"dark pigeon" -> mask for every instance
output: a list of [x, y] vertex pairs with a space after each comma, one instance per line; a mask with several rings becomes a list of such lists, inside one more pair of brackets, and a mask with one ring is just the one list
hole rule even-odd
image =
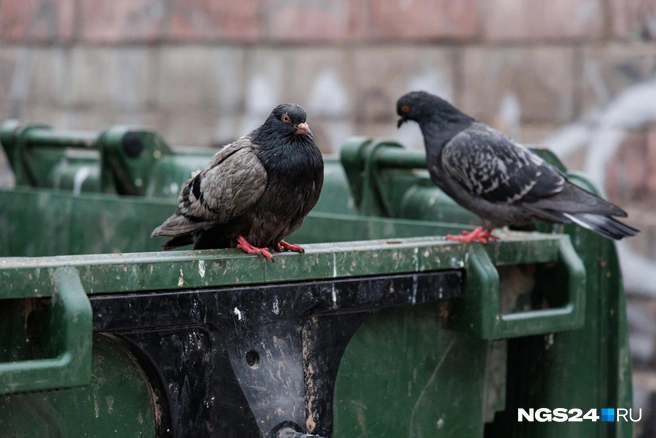
[[275, 108], [262, 126], [245, 136], [226, 146], [216, 153], [204, 170], [194, 175], [185, 184], [181, 192], [177, 212], [152, 232], [152, 236], [165, 236], [172, 237], [164, 246], [165, 250], [194, 243], [193, 249], [205, 249], [237, 247], [250, 254], [261, 254], [273, 261], [270, 250], [303, 252], [302, 246], [287, 244], [283, 239], [301, 226], [306, 216], [318, 201], [323, 183], [323, 160], [306, 122], [306, 112], [301, 106], [293, 104], [282, 104]]
[[417, 91], [405, 94], [397, 101], [398, 127], [408, 120], [416, 121], [422, 130], [427, 156], [427, 166], [433, 182], [460, 205], [470, 210], [483, 219], [483, 226], [470, 233], [465, 232], [462, 236], [448, 236], [450, 240], [486, 242], [492, 236], [491, 231], [494, 227], [509, 226], [521, 227], [531, 225], [538, 219], [553, 223], [575, 223], [605, 237], [618, 240], [640, 232], [612, 217], [628, 217], [624, 210], [569, 182], [563, 173], [523, 146], [455, 108], [445, 100], [425, 92]]

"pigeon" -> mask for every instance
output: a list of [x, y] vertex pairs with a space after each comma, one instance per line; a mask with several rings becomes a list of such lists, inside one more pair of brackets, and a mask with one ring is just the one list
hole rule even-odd
[[421, 91], [413, 91], [404, 95], [397, 101], [398, 127], [408, 120], [416, 121], [421, 129], [425, 144], [427, 165], [432, 181], [458, 204], [479, 216], [484, 224], [471, 232], [464, 232], [459, 236], [447, 236], [448, 240], [486, 243], [490, 239], [497, 239], [490, 233], [494, 228], [506, 226], [521, 227], [532, 226], [536, 219], [552, 223], [575, 223], [600, 235], [617, 240], [640, 232], [612, 217], [627, 217], [627, 213], [619, 207], [571, 183], [564, 174], [525, 147], [477, 120], [465, 114], [440, 97]]
[[321, 153], [315, 144], [307, 122], [305, 109], [299, 105], [288, 103], [277, 106], [259, 128], [227, 145], [214, 155], [204, 170], [194, 174], [184, 185], [179, 196], [177, 212], [152, 232], [152, 236], [167, 236], [172, 238], [163, 246], [165, 250], [194, 243], [193, 249], [239, 248], [249, 254], [259, 254], [274, 261], [270, 250], [304, 252], [302, 246], [287, 243], [283, 239], [301, 226], [305, 218], [318, 201], [323, 184], [324, 165]]

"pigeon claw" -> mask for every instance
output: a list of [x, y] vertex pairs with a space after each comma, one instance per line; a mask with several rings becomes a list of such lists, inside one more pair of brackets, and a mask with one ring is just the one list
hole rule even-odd
[[262, 255], [269, 260], [274, 261], [271, 252], [266, 248], [262, 248], [256, 247], [250, 244], [244, 237], [240, 235], [237, 239], [238, 245], [237, 243], [237, 248], [241, 249], [248, 254], [257, 255]]
[[282, 239], [276, 246], [275, 250], [279, 252], [286, 251], [290, 251], [294, 252], [303, 253], [305, 252], [303, 248], [299, 245], [295, 244], [290, 244], [286, 242]]
[[447, 240], [461, 242], [479, 242], [483, 244], [487, 244], [489, 240], [498, 240], [498, 237], [491, 234], [491, 230], [487, 230], [482, 227], [477, 227], [476, 229], [470, 232], [464, 230], [461, 235], [456, 236], [452, 235], [447, 235], [446, 238]]

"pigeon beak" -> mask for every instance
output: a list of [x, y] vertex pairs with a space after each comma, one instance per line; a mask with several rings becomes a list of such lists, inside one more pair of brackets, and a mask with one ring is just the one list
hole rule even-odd
[[306, 123], [301, 123], [296, 126], [296, 134], [300, 134], [305, 135], [311, 138], [313, 137], [312, 131], [309, 128], [308, 124]]
[[404, 116], [398, 116], [397, 129], [401, 127], [407, 120], [408, 119]]

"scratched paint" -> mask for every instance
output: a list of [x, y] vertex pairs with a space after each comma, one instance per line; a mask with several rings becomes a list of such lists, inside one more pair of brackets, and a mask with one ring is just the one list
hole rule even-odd
[[178, 287], [180, 287], [184, 286], [184, 275], [182, 267], [181, 267], [179, 272], [179, 276], [178, 283], [177, 282]]
[[205, 264], [204, 260], [200, 260], [198, 263], [198, 271], [201, 278], [204, 278], [205, 276], [206, 269], [205, 268]]

